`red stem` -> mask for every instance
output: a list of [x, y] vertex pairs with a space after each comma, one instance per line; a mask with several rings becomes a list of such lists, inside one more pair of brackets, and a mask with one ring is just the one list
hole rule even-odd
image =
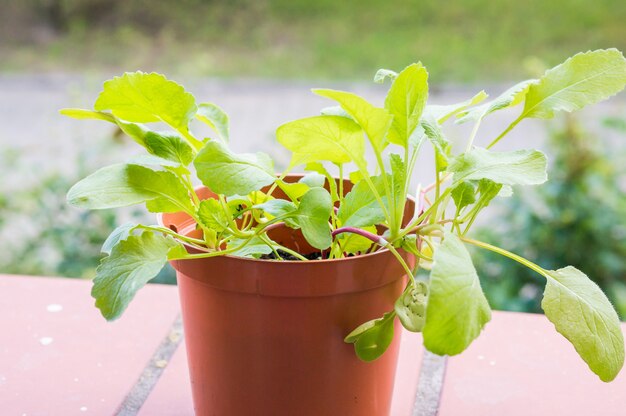
[[354, 227], [342, 227], [337, 229], [332, 232], [332, 236], [334, 237], [342, 233], [351, 233], [360, 235], [382, 246], [385, 246], [389, 243], [381, 236], [379, 236], [364, 230]]

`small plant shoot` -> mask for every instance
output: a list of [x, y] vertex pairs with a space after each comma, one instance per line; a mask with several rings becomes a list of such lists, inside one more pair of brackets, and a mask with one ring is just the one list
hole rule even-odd
[[[429, 74], [425, 66], [417, 62], [399, 71], [379, 70], [374, 81], [390, 85], [384, 103], [372, 103], [351, 92], [315, 88], [314, 93], [329, 100], [329, 107], [317, 115], [285, 123], [276, 130], [277, 141], [292, 153], [290, 165], [276, 177], [272, 159], [265, 153], [238, 154], [229, 148], [229, 118], [217, 104], [199, 101], [182, 86], [160, 74], [133, 72], [107, 81], [92, 110], [62, 109], [61, 114], [79, 119], [99, 119], [117, 126], [148, 152], [144, 156], [98, 170], [70, 188], [67, 201], [78, 208], [103, 209], [143, 204], [153, 213], [184, 212], [196, 222], [197, 232], [191, 235], [157, 225], [126, 224], [113, 232], [102, 250], [106, 255], [97, 270], [92, 293], [104, 318], [118, 319], [140, 288], [157, 275], [167, 261], [230, 255], [255, 258], [273, 256], [272, 261], [313, 261], [309, 255], [274, 242], [267, 232], [278, 223], [299, 231], [323, 259], [338, 260], [382, 250], [390, 251], [406, 272], [407, 282], [404, 292], [385, 314], [354, 329], [345, 339], [365, 362], [377, 359], [392, 342], [396, 318], [409, 331], [422, 332], [426, 349], [443, 356], [464, 352], [489, 321], [492, 313], [466, 245], [472, 245], [498, 253], [535, 271], [538, 278], [547, 279], [542, 305], [547, 317], [603, 382], [615, 379], [624, 363], [624, 342], [617, 315], [604, 293], [581, 271], [570, 266], [549, 271], [521, 256], [468, 236], [477, 216], [495, 198], [510, 195], [513, 185], [540, 185], [547, 180], [547, 158], [540, 150], [499, 151], [495, 146], [518, 124], [527, 118], [551, 118], [557, 113], [577, 110], [615, 95], [626, 86], [626, 60], [617, 49], [582, 52], [546, 72], [541, 78], [520, 82], [489, 102], [483, 90], [459, 104], [437, 105], [428, 104]], [[498, 136], [484, 138], [485, 147], [478, 146], [479, 127], [495, 111], [519, 107], [519, 116]], [[410, 182], [424, 146], [434, 149], [435, 180], [431, 185]], [[445, 135], [445, 123], [474, 123], [463, 148], [455, 149]], [[205, 185], [217, 197], [201, 200], [194, 186]], [[299, 182], [288, 183], [285, 176], [298, 170], [307, 172]], [[415, 212], [407, 214], [406, 203], [410, 197], [416, 202]], [[152, 128], [155, 121], [170, 127], [166, 132]], [[417, 278], [420, 269], [430, 270], [429, 279]], [[349, 193], [344, 187], [344, 178], [353, 182]], [[288, 198], [275, 196], [277, 189]], [[340, 172], [336, 178], [328, 171]]]

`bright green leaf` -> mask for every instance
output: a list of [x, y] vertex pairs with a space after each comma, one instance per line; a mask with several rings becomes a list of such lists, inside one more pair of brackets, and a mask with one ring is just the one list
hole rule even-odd
[[109, 113], [105, 112], [88, 110], [83, 109], [69, 108], [65, 108], [58, 111], [63, 115], [76, 119], [91, 119], [102, 120], [107, 121], [111, 123], [116, 123], [116, 118]]
[[295, 201], [299, 200], [310, 188], [307, 184], [299, 182], [291, 183], [286, 182], [282, 180], [277, 181], [278, 186], [285, 194], [290, 200]]
[[542, 303], [546, 316], [555, 326], [557, 330], [571, 342], [582, 359], [589, 365], [590, 369], [606, 382], [613, 380], [622, 368], [624, 361], [624, 340], [618, 317], [610, 302], [600, 288], [583, 273], [571, 266], [554, 271], [545, 271], [547, 275], [547, 282]]
[[189, 213], [194, 211], [194, 209], [187, 189], [177, 176], [168, 171], [154, 170], [144, 166], [138, 165], [127, 165], [128, 184], [135, 192], [153, 195], [146, 202], [146, 206], [150, 212], [173, 212], [184, 211]]
[[201, 201], [197, 213], [201, 223], [206, 227], [215, 231], [218, 233], [226, 230], [229, 226], [229, 219], [227, 214], [217, 199], [210, 198]]
[[538, 83], [531, 85], [526, 97], [525, 107], [519, 119], [529, 117], [540, 118], [552, 118], [557, 111], [563, 111], [570, 112], [581, 109], [587, 105], [599, 102], [621, 91], [626, 86], [626, 60], [620, 51], [616, 49], [590, 51], [577, 54], [559, 65], [547, 71], [540, 79]]
[[190, 164], [194, 157], [193, 150], [189, 144], [178, 136], [173, 134], [164, 134], [148, 131], [144, 137], [145, 147], [151, 154], [186, 166]]
[[209, 141], [201, 150], [195, 158], [194, 163], [198, 177], [202, 183], [215, 193], [229, 196], [236, 195], [246, 195], [263, 187], [271, 184], [276, 180], [273, 170], [273, 163], [267, 154], [262, 153], [250, 154], [235, 154], [221, 143], [216, 141]]
[[472, 120], [480, 120], [489, 114], [499, 110], [515, 106], [523, 102], [532, 84], [537, 82], [537, 80], [532, 79], [523, 81], [508, 89], [496, 98], [493, 100], [482, 105], [460, 113], [460, 117], [457, 121], [457, 123], [463, 123]]
[[365, 149], [363, 133], [358, 124], [351, 120], [341, 116], [317, 116], [297, 120], [284, 124], [278, 128], [276, 133], [278, 142], [294, 153], [292, 164], [304, 164], [312, 162], [328, 161], [339, 164], [353, 161], [358, 164], [365, 164], [364, 153]]
[[476, 201], [476, 187], [474, 183], [467, 181], [462, 181], [452, 189], [451, 194], [458, 211], [460, 212], [465, 207], [472, 204]]
[[489, 96], [484, 91], [479, 91], [474, 97], [459, 103], [447, 105], [427, 105], [423, 113], [429, 115], [440, 124], [444, 123], [448, 119], [453, 116], [463, 112], [464, 110], [481, 102]]
[[324, 187], [326, 180], [325, 176], [319, 173], [315, 172], [311, 172], [302, 177], [298, 182], [306, 185], [310, 188], [317, 187]]
[[218, 106], [212, 103], [202, 103], [198, 105], [198, 109], [195, 117], [206, 124], [217, 133], [222, 140], [226, 142], [229, 140], [229, 119], [227, 114]]
[[448, 171], [454, 173], [454, 183], [456, 184], [462, 181], [481, 179], [489, 179], [497, 183], [508, 185], [536, 185], [547, 181], [547, 158], [542, 152], [535, 150], [521, 150], [505, 152], [495, 152], [476, 147], [472, 150], [462, 154], [450, 161]]
[[321, 96], [332, 99], [338, 102], [343, 109], [358, 123], [366, 134], [370, 142], [377, 153], [382, 152], [386, 145], [386, 135], [391, 123], [393, 117], [384, 109], [376, 107], [363, 98], [353, 93], [327, 89], [316, 89], [312, 91]]
[[[338, 236], [339, 240], [339, 244], [343, 252], [351, 254], [364, 253], [372, 246], [373, 242], [369, 239], [358, 234], [350, 233], [343, 233]], [[376, 235], [377, 231], [376, 227], [372, 226], [368, 227], [362, 227], [362, 229]]]
[[146, 283], [157, 275], [167, 261], [168, 251], [177, 244], [172, 238], [166, 237], [161, 234], [149, 232], [145, 232], [140, 235], [131, 235], [114, 246], [110, 255], [104, 258], [97, 269], [91, 294], [96, 300], [96, 305], [107, 320], [117, 319], [124, 311], [139, 289], [143, 287]]
[[424, 345], [429, 351], [441, 355], [456, 355], [465, 350], [469, 345], [480, 333], [485, 324], [491, 319], [491, 313], [489, 305], [481, 288], [479, 279], [468, 252], [458, 237], [451, 233], [447, 232], [442, 243], [436, 251], [434, 257], [434, 262], [430, 276], [430, 291], [426, 315], [426, 324], [423, 329]]
[[117, 117], [123, 120], [140, 123], [162, 121], [170, 125], [176, 129], [186, 131], [190, 120], [194, 117], [197, 109], [193, 95], [187, 92], [181, 85], [169, 80], [165, 76], [155, 73], [144, 73], [139, 71], [132, 73], [128, 72], [121, 76], [105, 82], [104, 87], [93, 108], [98, 111], [109, 110]]
[[399, 75], [394, 71], [386, 69], [379, 69], [376, 73], [373, 80], [376, 83], [383, 84], [387, 78], [391, 80], [393, 82], [396, 78]]
[[390, 142], [407, 148], [409, 142], [409, 138], [418, 124], [428, 97], [428, 74], [426, 70], [420, 63], [410, 65], [401, 72], [394, 81], [387, 95], [385, 102], [385, 107], [393, 117], [393, 120], [388, 134], [388, 138]]
[[432, 114], [425, 114], [420, 121], [420, 126], [424, 131], [424, 133], [431, 143], [435, 151], [435, 154], [438, 171], [444, 171], [448, 164], [451, 148], [451, 146], [448, 140], [445, 136], [440, 125]]
[[[379, 224], [386, 219], [383, 209], [377, 201], [374, 194], [365, 180], [360, 180], [345, 197], [337, 212], [337, 216], [342, 226], [361, 227], [365, 227]], [[380, 195], [385, 193], [383, 178], [380, 176], [370, 178]]]
[[330, 194], [333, 201], [338, 201], [339, 199], [337, 188], [337, 183], [335, 179], [328, 171], [323, 165], [322, 163], [316, 162], [312, 162], [305, 165], [305, 170], [314, 172], [319, 174], [325, 177], [326, 181], [329, 185]]

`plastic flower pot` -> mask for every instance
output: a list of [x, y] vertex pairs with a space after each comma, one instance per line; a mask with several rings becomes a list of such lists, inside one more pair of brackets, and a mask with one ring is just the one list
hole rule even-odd
[[[355, 355], [353, 345], [344, 343], [343, 338], [357, 326], [390, 310], [405, 286], [406, 276], [400, 264], [388, 250], [381, 250], [374, 253], [340, 259], [306, 261], [277, 261], [225, 256], [171, 262], [177, 273], [195, 412], [199, 415], [352, 415], [372, 416], [389, 414], [399, 347], [399, 336], [395, 336], [387, 352], [373, 362], [363, 362]], [[267, 235], [281, 244], [305, 254], [315, 251], [297, 230], [281, 226], [271, 230]], [[184, 214], [163, 214], [160, 220], [164, 226], [177, 228], [178, 232], [194, 234], [194, 222]], [[216, 197], [205, 188], [198, 191], [201, 198]], [[291, 175], [287, 180], [295, 181], [301, 176]], [[352, 185], [345, 181], [345, 193]], [[402, 329], [396, 321], [396, 333]], [[414, 207], [409, 200], [407, 211]], [[401, 253], [412, 263], [407, 254]]]

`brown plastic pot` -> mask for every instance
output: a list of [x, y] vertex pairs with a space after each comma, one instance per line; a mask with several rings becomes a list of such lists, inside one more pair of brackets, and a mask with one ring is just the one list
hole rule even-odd
[[[399, 346], [400, 326], [396, 320], [396, 336], [386, 353], [373, 362], [364, 362], [357, 358], [352, 345], [344, 343], [343, 338], [358, 325], [392, 310], [394, 302], [404, 288], [406, 276], [401, 266], [387, 249], [370, 254], [341, 259], [312, 261], [308, 262], [260, 260], [228, 256], [170, 262], [177, 272], [194, 405], [197, 415], [237, 416], [242, 415], [343, 415], [366, 416], [389, 415]], [[278, 227], [269, 232], [272, 239], [304, 254], [314, 251], [300, 233], [285, 227]], [[193, 220], [184, 214], [163, 214], [160, 220], [165, 227], [173, 226], [181, 232], [194, 230]], [[200, 198], [216, 197], [209, 190], [200, 189]], [[288, 180], [295, 181], [301, 177], [293, 174]], [[352, 184], [345, 182], [346, 193]], [[406, 210], [413, 209], [410, 202]]]

